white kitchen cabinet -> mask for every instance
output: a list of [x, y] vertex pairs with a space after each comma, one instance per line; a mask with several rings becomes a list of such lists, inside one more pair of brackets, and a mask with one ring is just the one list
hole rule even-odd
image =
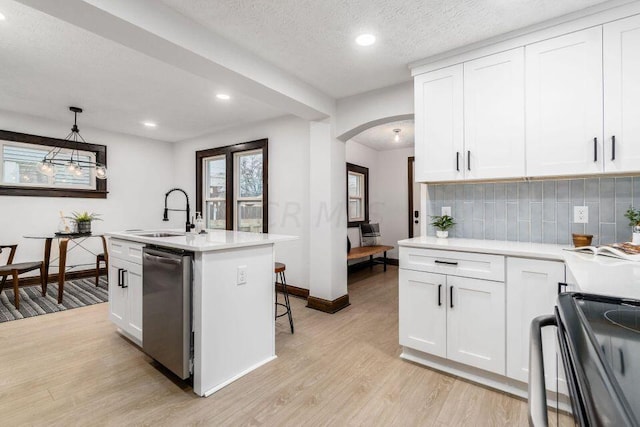
[[[531, 321], [538, 316], [553, 314], [558, 292], [558, 284], [565, 281], [565, 265], [561, 262], [507, 257], [507, 302], [506, 306], [507, 332], [507, 377], [528, 383], [530, 329]], [[547, 389], [556, 391], [556, 328], [547, 327], [542, 330], [544, 361]], [[565, 381], [560, 377], [560, 383]]]
[[136, 256], [137, 252], [141, 253], [143, 245], [130, 242], [125, 242], [115, 239], [111, 239], [110, 244], [109, 275], [109, 318], [115, 324], [130, 338], [138, 344], [142, 345], [142, 290], [142, 268], [141, 259]]
[[526, 46], [526, 174], [531, 177], [602, 173], [603, 169], [603, 83], [602, 60], [602, 26], [597, 26]]
[[[492, 255], [404, 247], [400, 247], [399, 298], [399, 343], [406, 347], [499, 374], [505, 375], [505, 293], [503, 281], [485, 280], [455, 275], [473, 270], [466, 263], [471, 259], [482, 276], [500, 267], [504, 271], [504, 257]], [[448, 269], [449, 274], [441, 274]]]
[[604, 146], [604, 171], [608, 173], [629, 172], [637, 172], [640, 168], [640, 35], [640, 14], [639, 15], [605, 24], [603, 28], [604, 92], [605, 119]]
[[446, 357], [446, 322], [447, 318], [445, 300], [446, 275], [427, 273], [400, 269], [399, 274], [400, 285], [399, 290], [399, 304], [401, 308], [399, 318], [399, 330], [400, 344], [412, 348], [441, 357]]
[[524, 48], [521, 47], [464, 63], [464, 179], [475, 179], [521, 177], [525, 176], [525, 158], [524, 61]]
[[452, 276], [447, 276], [447, 359], [462, 363], [500, 374], [505, 375], [505, 291], [503, 282], [499, 282]]
[[463, 152], [464, 127], [463, 122], [463, 64], [459, 64], [417, 76], [414, 81], [415, 99], [415, 181], [450, 181], [464, 178], [463, 169], [464, 165]]

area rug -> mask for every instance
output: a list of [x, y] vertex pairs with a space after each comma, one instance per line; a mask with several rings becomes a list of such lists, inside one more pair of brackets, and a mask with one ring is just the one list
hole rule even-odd
[[14, 303], [14, 293], [9, 282], [5, 285], [5, 289], [0, 294], [0, 323], [15, 320], [87, 306], [108, 301], [108, 282], [106, 276], [100, 277], [98, 288], [96, 287], [94, 278], [79, 279], [65, 282], [62, 304], [57, 304], [57, 297], [58, 287], [57, 283], [49, 283], [47, 290], [47, 296], [42, 296], [41, 289], [39, 285], [22, 287], [19, 289], [20, 295], [20, 309], [16, 310]]

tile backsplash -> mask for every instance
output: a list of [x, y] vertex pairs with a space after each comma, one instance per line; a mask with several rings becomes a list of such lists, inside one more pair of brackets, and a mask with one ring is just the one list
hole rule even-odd
[[[593, 244], [601, 244], [631, 240], [631, 228], [624, 214], [630, 206], [640, 207], [640, 177], [603, 177], [597, 178], [489, 183], [451, 184], [440, 184], [428, 185], [428, 215], [440, 215], [442, 206], [450, 206], [457, 225], [450, 232], [450, 236], [454, 237], [546, 243], [571, 244], [571, 233], [594, 234]], [[588, 224], [573, 223], [573, 206], [588, 206]], [[435, 235], [435, 229], [428, 225], [428, 235]]]

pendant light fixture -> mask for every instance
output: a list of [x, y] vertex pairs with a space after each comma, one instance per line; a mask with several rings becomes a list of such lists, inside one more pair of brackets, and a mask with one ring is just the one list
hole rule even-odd
[[401, 129], [393, 129], [393, 131], [395, 134], [394, 138], [394, 142], [398, 143], [400, 141], [400, 137], [399, 134], [401, 131]]
[[105, 165], [80, 159], [79, 148], [82, 143], [87, 143], [80, 134], [77, 124], [77, 114], [84, 112], [81, 108], [72, 106], [68, 109], [74, 113], [74, 123], [71, 129], [71, 133], [64, 139], [74, 143], [75, 145], [68, 160], [64, 160], [61, 155], [62, 147], [55, 147], [48, 152], [37, 167], [40, 172], [48, 176], [54, 176], [56, 171], [56, 166], [64, 166], [69, 173], [79, 177], [85, 173], [85, 170], [93, 169], [96, 179], [107, 179], [107, 170]]

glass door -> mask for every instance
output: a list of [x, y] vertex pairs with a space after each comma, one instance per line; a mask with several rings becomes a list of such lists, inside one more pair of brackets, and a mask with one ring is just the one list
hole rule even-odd
[[259, 233], [263, 231], [263, 154], [261, 149], [258, 150], [246, 151], [234, 154], [235, 187], [234, 192], [235, 213], [234, 230], [240, 231], [255, 232]]
[[204, 176], [203, 195], [205, 212], [203, 214], [206, 223], [205, 226], [210, 229], [226, 229], [226, 159], [224, 155], [203, 159], [205, 172]]

